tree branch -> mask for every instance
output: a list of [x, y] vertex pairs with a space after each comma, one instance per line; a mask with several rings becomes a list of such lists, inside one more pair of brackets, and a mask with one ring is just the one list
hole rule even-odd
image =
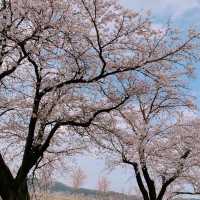
[[162, 200], [168, 186], [177, 179], [182, 171], [184, 163], [183, 162], [189, 155], [191, 151], [192, 150], [187, 150], [180, 158], [180, 163], [175, 174], [163, 183], [163, 184], [160, 191], [158, 196], [157, 199], [158, 200]]
[[148, 193], [143, 183], [143, 181], [141, 177], [140, 170], [139, 172], [138, 164], [136, 162], [132, 162], [127, 159], [123, 153], [122, 158], [122, 160], [123, 162], [128, 164], [132, 166], [134, 169], [136, 177], [137, 183], [139, 187], [141, 192], [144, 199], [145, 200], [150, 200]]

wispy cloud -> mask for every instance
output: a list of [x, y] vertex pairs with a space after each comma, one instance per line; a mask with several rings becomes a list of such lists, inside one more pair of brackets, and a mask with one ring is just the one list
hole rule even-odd
[[164, 16], [179, 17], [192, 10], [193, 9], [199, 8], [200, 10], [200, 0], [119, 0], [121, 3], [130, 8], [132, 8], [136, 10], [151, 10], [153, 14], [163, 15]]

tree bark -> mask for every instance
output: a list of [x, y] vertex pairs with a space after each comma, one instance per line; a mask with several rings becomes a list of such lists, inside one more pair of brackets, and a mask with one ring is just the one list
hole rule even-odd
[[29, 194], [28, 187], [27, 178], [22, 185], [18, 188], [16, 198], [14, 199], [11, 200], [30, 200], [30, 195]]
[[28, 189], [27, 181], [23, 181], [25, 182], [19, 186], [13, 186], [12, 188], [12, 185], [10, 189], [9, 187], [9, 192], [3, 193], [1, 194], [2, 200], [30, 200], [30, 197]]

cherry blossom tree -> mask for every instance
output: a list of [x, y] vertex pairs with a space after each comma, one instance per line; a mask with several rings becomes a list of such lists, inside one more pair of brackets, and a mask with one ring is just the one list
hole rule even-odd
[[[139, 95], [123, 107], [117, 111], [113, 111], [109, 114], [105, 114], [104, 119], [100, 122], [96, 123], [96, 130], [90, 130], [96, 132], [96, 136], [91, 135], [91, 137], [96, 144], [100, 145], [103, 149], [102, 151], [108, 154], [107, 158], [112, 167], [124, 164], [132, 167], [135, 175], [136, 182], [144, 200], [154, 200], [171, 199], [176, 196], [182, 194], [199, 194], [199, 185], [200, 187], [199, 176], [200, 165], [199, 158], [200, 148], [199, 144], [200, 140], [199, 133], [199, 119], [189, 119], [183, 114], [188, 109], [195, 108], [191, 101], [185, 100], [185, 97], [180, 98], [180, 90], [176, 83], [173, 90], [173, 82], [165, 84], [161, 82], [156, 84], [155, 89], [152, 85], [145, 93]], [[188, 192], [188, 186], [193, 187], [194, 192]]]
[[36, 174], [37, 170], [48, 165], [56, 169], [56, 162], [63, 161], [65, 157], [78, 153], [87, 146], [89, 127], [95, 127], [94, 123], [103, 117], [105, 113], [109, 113], [128, 103], [130, 99], [147, 90], [147, 82], [150, 86], [157, 83], [158, 79], [165, 83], [171, 82], [181, 73], [184, 78], [193, 71], [191, 66], [197, 58], [199, 34], [193, 30], [189, 30], [188, 36], [182, 37], [180, 32], [169, 27], [161, 31], [152, 27], [150, 17], [123, 8], [113, 0], [73, 0], [69, 1], [61, 0], [1, 0], [0, 7], [0, 138], [1, 145], [0, 150], [0, 195], [3, 200], [24, 200], [29, 198], [27, 179], [31, 173]]
[[110, 185], [110, 181], [104, 176], [102, 177], [100, 177], [97, 183], [97, 189], [102, 192], [108, 192]]
[[72, 186], [76, 189], [80, 188], [84, 183], [87, 177], [87, 176], [83, 170], [80, 168], [80, 167], [72, 171], [71, 176], [72, 182]]

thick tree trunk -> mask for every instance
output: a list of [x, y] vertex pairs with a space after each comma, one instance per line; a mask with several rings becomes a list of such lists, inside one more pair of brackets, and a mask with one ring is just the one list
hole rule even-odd
[[18, 188], [17, 194], [15, 199], [11, 199], [14, 200], [30, 200], [30, 197], [28, 189], [27, 180], [26, 180], [19, 189]]
[[9, 199], [7, 198], [2, 200], [31, 200], [30, 199], [30, 197], [28, 192], [24, 193], [25, 192], [18, 192], [17, 195], [14, 191], [10, 196]]
[[30, 197], [27, 184], [27, 181], [25, 181], [21, 186], [17, 186], [12, 188], [9, 193], [5, 194], [2, 195], [2, 200], [30, 200]]

